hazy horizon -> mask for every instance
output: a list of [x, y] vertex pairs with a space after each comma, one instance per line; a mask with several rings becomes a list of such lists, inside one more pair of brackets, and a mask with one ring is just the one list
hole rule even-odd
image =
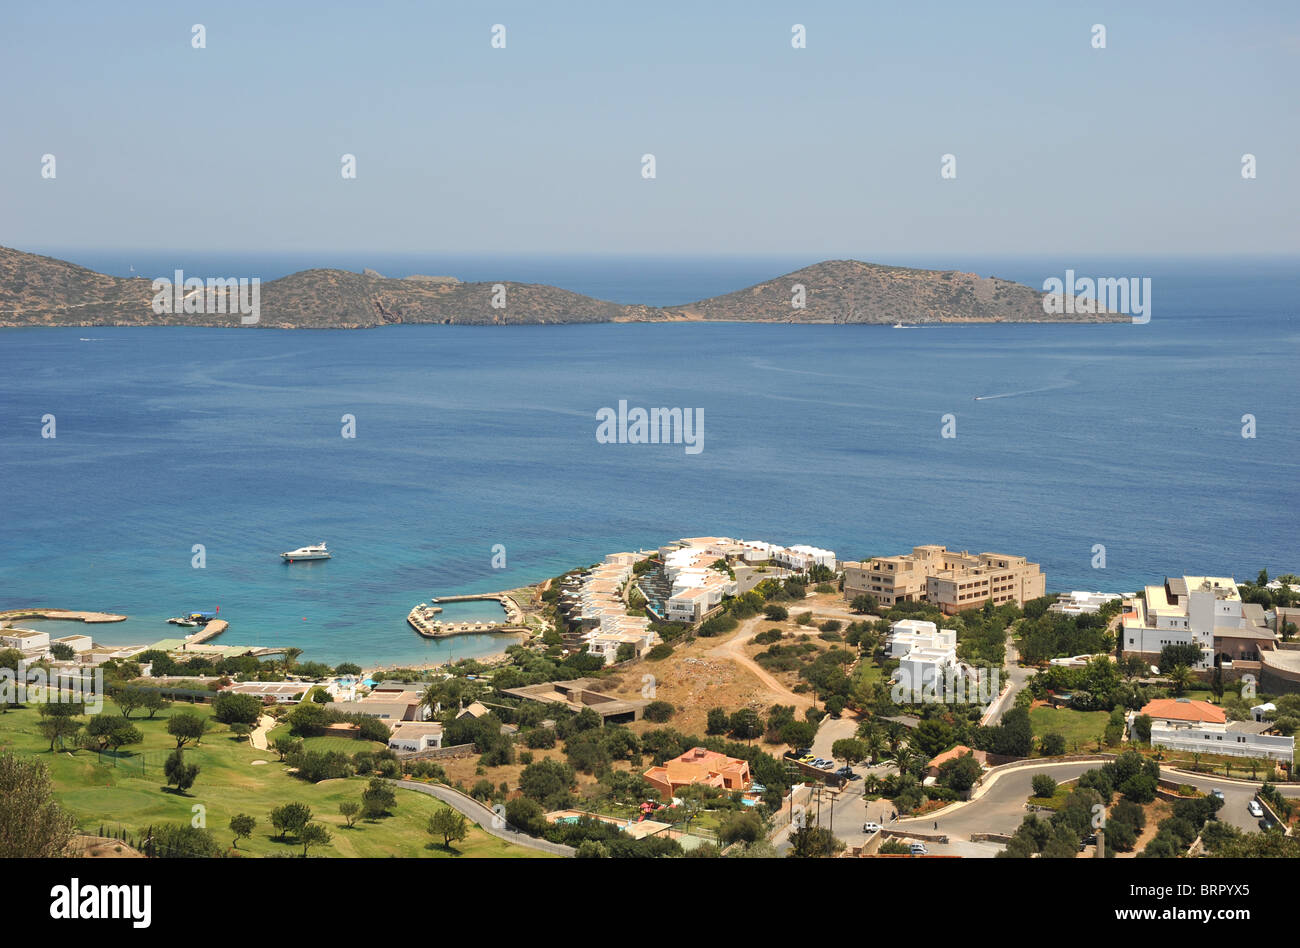
[[[1230, 12], [1208, 2], [1145, 10], [1109, 3], [1007, 3], [994, 12], [949, 2], [881, 11], [830, 3], [690, 5], [613, 9], [586, 2], [549, 10], [510, 2], [472, 9], [434, 9], [398, 3], [260, 6], [242, 1], [211, 10], [146, 3], [124, 8], [80, 4], [0, 12], [0, 79], [24, 93], [6, 102], [6, 143], [0, 151], [0, 244], [40, 252], [72, 247], [198, 248], [219, 252], [398, 253], [673, 255], [691, 253], [889, 260], [922, 255], [1219, 256], [1300, 254], [1300, 185], [1293, 171], [1300, 141], [1293, 91], [1300, 83], [1300, 10], [1279, 1]], [[955, 155], [956, 178], [940, 177], [942, 156]], [[1255, 155], [1258, 177], [1241, 177], [1244, 154]], [[354, 180], [340, 174], [345, 153], [357, 159]], [[1106, 48], [1093, 48], [1094, 23], [1106, 27]], [[790, 45], [796, 23], [806, 29], [806, 49]], [[645, 154], [655, 155], [655, 178], [641, 177]], [[491, 47], [496, 24], [505, 26], [506, 48]], [[192, 25], [203, 24], [205, 48], [193, 48]], [[45, 155], [55, 156], [56, 177], [41, 177]]]

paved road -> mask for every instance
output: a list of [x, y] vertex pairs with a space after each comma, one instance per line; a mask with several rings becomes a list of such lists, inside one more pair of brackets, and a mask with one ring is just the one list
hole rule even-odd
[[1007, 690], [991, 703], [981, 721], [982, 725], [997, 725], [1006, 711], [1014, 706], [1016, 694], [1023, 689], [1028, 679], [1036, 673], [1036, 669], [1020, 667], [1019, 656], [1010, 632], [1007, 633], [1005, 665], [1009, 682]]
[[396, 786], [435, 797], [462, 813], [486, 832], [510, 843], [561, 856], [572, 856], [576, 853], [574, 848], [529, 836], [506, 825], [496, 826], [496, 814], [484, 805], [446, 786], [397, 779]]
[[[898, 820], [898, 828], [912, 828], [920, 832], [935, 832], [933, 824], [938, 823], [938, 831], [968, 841], [972, 833], [1013, 833], [1027, 813], [1025, 805], [1031, 792], [1032, 776], [1038, 773], [1048, 773], [1059, 782], [1076, 778], [1085, 771], [1102, 765], [1097, 761], [1046, 762], [1002, 772], [977, 799], [954, 807], [936, 817]], [[1201, 775], [1194, 776], [1162, 772], [1163, 777], [1192, 785], [1203, 792], [1222, 789], [1226, 804], [1219, 810], [1219, 818], [1246, 831], [1258, 831], [1258, 821], [1248, 813], [1247, 806], [1258, 785]], [[1283, 794], [1290, 798], [1300, 797], [1300, 787], [1282, 787]]]

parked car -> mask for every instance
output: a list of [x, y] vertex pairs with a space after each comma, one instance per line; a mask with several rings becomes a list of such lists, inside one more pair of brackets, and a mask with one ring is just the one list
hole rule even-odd
[[800, 763], [810, 764], [814, 762], [814, 759], [812, 755], [804, 755], [798, 758]]
[[811, 762], [813, 767], [822, 768], [827, 762], [822, 758], [818, 757]]
[[1221, 801], [1225, 801], [1225, 796], [1222, 790], [1218, 788], [1214, 788], [1211, 792], [1211, 795], [1215, 797]]
[[863, 824], [863, 832], [868, 834], [878, 832], [882, 829], [880, 824], [873, 822], [867, 822]]
[[925, 855], [929, 854], [928, 850], [924, 844], [919, 842], [910, 844], [910, 853], [912, 856]]
[[828, 771], [834, 769], [834, 765], [833, 761], [823, 761], [821, 765], [820, 764], [820, 769]]
[[859, 780], [863, 779], [861, 775], [855, 772], [851, 772], [846, 775], [847, 779], [852, 780]]
[[1258, 818], [1264, 816], [1263, 808], [1257, 800], [1252, 799], [1247, 804], [1249, 813], [1254, 817]]
[[1258, 821], [1258, 825], [1261, 831], [1267, 832], [1272, 828], [1274, 824], [1269, 818], [1265, 817]]

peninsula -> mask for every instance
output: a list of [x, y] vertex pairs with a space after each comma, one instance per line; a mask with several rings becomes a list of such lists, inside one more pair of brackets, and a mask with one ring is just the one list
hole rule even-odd
[[[964, 272], [915, 269], [844, 260], [821, 262], [728, 294], [670, 307], [618, 304], [547, 285], [508, 282], [463, 282], [451, 277], [386, 277], [374, 271], [304, 270], [261, 285], [258, 328], [368, 328], [395, 324], [524, 325], [610, 322], [737, 321], [772, 323], [847, 324], [1030, 322], [1128, 322], [1130, 317], [1108, 312], [1050, 314], [1044, 309], [1044, 292], [1011, 281]], [[109, 276], [61, 260], [0, 247], [0, 327], [179, 326], [240, 327], [242, 315], [223, 305], [213, 312], [155, 312], [152, 280]], [[239, 274], [189, 274], [223, 282]]]

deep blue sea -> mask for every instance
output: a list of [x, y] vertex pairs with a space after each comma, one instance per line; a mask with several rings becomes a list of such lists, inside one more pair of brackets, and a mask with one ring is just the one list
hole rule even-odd
[[[1148, 325], [995, 325], [926, 327], [646, 324], [521, 327], [408, 326], [362, 331], [131, 329], [0, 330], [0, 608], [37, 605], [128, 613], [129, 622], [92, 628], [99, 642], [150, 642], [176, 633], [167, 616], [219, 606], [231, 625], [221, 644], [300, 646], [309, 660], [395, 663], [439, 661], [500, 650], [499, 636], [424, 642], [404, 622], [409, 607], [434, 595], [507, 589], [598, 560], [607, 552], [712, 534], [832, 547], [844, 558], [903, 552], [922, 542], [1027, 555], [1042, 564], [1050, 589], [1130, 590], [1173, 573], [1299, 572], [1300, 390], [1300, 267], [1295, 260], [916, 260], [882, 262], [972, 270], [1035, 284], [1062, 273], [1153, 277], [1153, 317]], [[812, 262], [799, 257], [735, 260], [437, 257], [307, 259], [50, 251], [112, 273], [262, 275], [266, 280], [309, 264], [550, 283], [620, 302], [679, 303], [739, 288]], [[598, 444], [595, 411], [628, 404], [703, 409], [704, 451], [689, 456], [680, 445]], [[323, 539], [337, 555], [326, 563], [282, 565], [277, 553]], [[56, 415], [57, 438], [41, 438], [41, 417]], [[955, 414], [957, 438], [940, 437], [943, 414]], [[341, 438], [342, 415], [355, 415], [357, 438]], [[206, 547], [206, 568], [191, 568], [193, 544]], [[1094, 544], [1106, 546], [1106, 569], [1092, 569]], [[1244, 414], [1256, 416], [1257, 438], [1242, 438]], [[505, 546], [507, 568], [492, 569], [493, 545]], [[460, 608], [456, 616], [492, 615], [492, 605]]]

